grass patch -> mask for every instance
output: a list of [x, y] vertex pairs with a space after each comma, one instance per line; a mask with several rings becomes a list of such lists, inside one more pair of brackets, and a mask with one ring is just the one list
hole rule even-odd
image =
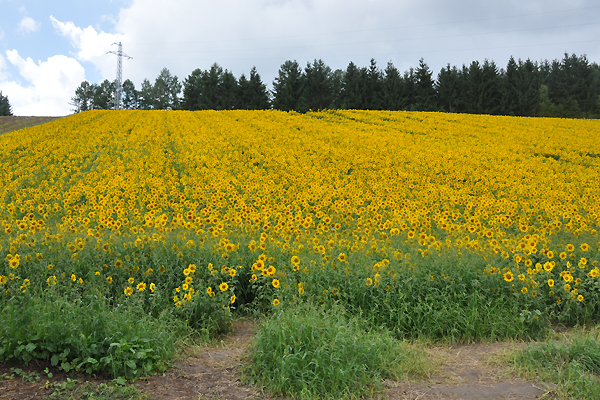
[[89, 382], [80, 384], [75, 380], [69, 380], [61, 383], [47, 384], [45, 388], [52, 391], [48, 398], [58, 400], [148, 400], [149, 396], [132, 385], [122, 385], [115, 383], [104, 383], [96, 384]]
[[34, 359], [50, 360], [52, 364], [67, 372], [74, 370], [89, 373], [106, 372], [115, 377], [133, 378], [156, 371], [163, 371], [174, 351], [174, 345], [178, 332], [183, 331], [182, 324], [177, 322], [167, 314], [154, 318], [144, 314], [142, 310], [134, 305], [115, 307], [108, 307], [105, 299], [93, 295], [82, 298], [71, 298], [46, 293], [39, 297], [20, 297], [6, 303], [0, 311], [0, 320], [12, 322], [7, 324], [0, 324], [0, 361], [17, 361], [26, 364]]
[[590, 331], [579, 330], [561, 340], [550, 340], [546, 342], [535, 344], [514, 353], [511, 360], [519, 374], [525, 377], [551, 382], [557, 385], [555, 391], [560, 398], [587, 399], [597, 399], [600, 392], [600, 331], [596, 328]]
[[259, 330], [252, 354], [253, 367], [249, 372], [252, 380], [264, 386], [273, 394], [305, 399], [318, 398], [355, 398], [375, 395], [382, 391], [381, 379], [400, 379], [408, 374], [427, 375], [431, 367], [426, 360], [425, 355], [409, 344], [395, 340], [389, 331], [366, 328], [358, 318], [349, 316], [341, 306], [334, 306], [329, 310], [313, 305], [303, 304], [283, 309], [270, 317]]

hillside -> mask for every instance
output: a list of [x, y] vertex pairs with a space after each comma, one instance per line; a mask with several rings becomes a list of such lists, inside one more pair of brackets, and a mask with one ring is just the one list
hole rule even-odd
[[55, 120], [61, 117], [34, 117], [12, 116], [2, 116], [0, 119], [0, 134], [2, 134], [29, 127], [46, 123]]

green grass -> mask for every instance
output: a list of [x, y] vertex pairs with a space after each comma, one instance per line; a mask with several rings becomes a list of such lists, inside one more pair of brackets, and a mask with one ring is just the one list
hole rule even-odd
[[515, 352], [512, 356], [512, 362], [519, 374], [528, 378], [550, 382], [556, 384], [555, 391], [559, 398], [583, 400], [600, 399], [600, 330], [596, 328], [591, 331], [577, 330], [567, 338], [560, 340], [550, 340], [546, 342], [530, 345], [526, 349]]
[[121, 385], [113, 382], [96, 384], [89, 382], [80, 383], [70, 380], [60, 383], [48, 384], [45, 386], [51, 393], [49, 396], [50, 399], [61, 400], [148, 400], [150, 397], [145, 393], [136, 388], [132, 385]]
[[252, 354], [253, 368], [249, 369], [250, 381], [264, 386], [270, 393], [305, 399], [328, 399], [354, 398], [377, 395], [382, 391], [381, 379], [399, 379], [408, 375], [427, 375], [431, 368], [424, 354], [408, 343], [395, 340], [387, 330], [377, 330], [365, 326], [359, 318], [348, 316], [343, 307], [335, 306], [328, 310], [314, 305], [303, 304], [282, 309], [266, 320], [258, 333]]
[[105, 371], [115, 377], [133, 378], [156, 371], [163, 371], [174, 352], [174, 343], [177, 339], [176, 335], [185, 328], [167, 313], [156, 318], [146, 315], [141, 308], [134, 304], [114, 308], [108, 307], [105, 299], [91, 295], [83, 298], [60, 296], [45, 293], [39, 297], [19, 296], [5, 303], [0, 311], [0, 320], [12, 322], [7, 324], [0, 324], [0, 361], [16, 361], [26, 364], [34, 359], [50, 360], [52, 365], [60, 368], [65, 371], [76, 370], [90, 374]]

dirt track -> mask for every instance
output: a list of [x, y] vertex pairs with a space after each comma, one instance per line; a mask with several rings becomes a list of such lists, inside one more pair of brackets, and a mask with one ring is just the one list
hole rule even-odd
[[[430, 348], [426, 351], [438, 367], [430, 380], [394, 381], [383, 382], [386, 389], [385, 397], [392, 400], [415, 400], [450, 399], [483, 400], [487, 399], [518, 400], [543, 398], [553, 399], [551, 385], [525, 381], [514, 377], [506, 366], [494, 361], [499, 355], [522, 345], [509, 343], [465, 344]], [[187, 357], [175, 362], [173, 367], [163, 375], [156, 375], [136, 381], [135, 386], [148, 394], [151, 399], [162, 400], [214, 400], [271, 399], [255, 387], [242, 384], [239, 379], [242, 365], [248, 362], [245, 356], [257, 329], [256, 323], [246, 320], [236, 321], [234, 332], [218, 345], [197, 348]], [[43, 371], [45, 363], [33, 364], [26, 371], [37, 371], [43, 378], [38, 382], [25, 382], [20, 378], [0, 381], [0, 400], [40, 399], [49, 397], [53, 390], [40, 388], [46, 380]], [[51, 382], [65, 382], [67, 375], [58, 372]], [[0, 364], [0, 374], [10, 372], [9, 366]], [[90, 380], [99, 384], [102, 379]], [[85, 377], [78, 376], [81, 382]]]

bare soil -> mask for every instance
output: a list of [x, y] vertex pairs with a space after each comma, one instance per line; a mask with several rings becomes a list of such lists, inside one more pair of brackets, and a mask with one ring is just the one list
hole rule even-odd
[[[515, 377], [503, 363], [498, 361], [501, 355], [523, 345], [511, 343], [493, 343], [489, 344], [466, 344], [438, 347], [427, 349], [430, 358], [438, 367], [433, 375], [427, 380], [393, 381], [384, 381], [385, 397], [391, 400], [403, 400], [460, 399], [471, 400], [500, 399], [507, 400], [536, 399], [555, 399], [552, 385], [526, 381]], [[154, 400], [213, 400], [272, 399], [266, 394], [252, 386], [240, 383], [241, 366], [249, 363], [247, 357], [249, 345], [258, 327], [255, 322], [248, 320], [236, 321], [233, 333], [216, 345], [194, 348], [186, 357], [179, 360], [164, 374], [151, 376], [137, 381], [134, 385]], [[54, 391], [46, 387], [66, 380], [68, 375], [55, 370], [54, 378], [48, 379], [42, 371], [48, 364], [32, 362], [24, 371], [40, 373], [42, 379], [37, 382], [26, 382], [20, 378], [0, 381], [0, 400], [45, 399]], [[98, 384], [109, 379], [107, 377], [95, 379], [69, 374], [69, 378]], [[0, 364], [0, 375], [10, 372], [10, 365]], [[45, 381], [51, 383], [44, 388]]]
[[54, 120], [61, 117], [32, 117], [10, 116], [0, 116], [0, 134], [2, 134], [29, 127], [46, 123]]
[[388, 399], [399, 400], [426, 400], [441, 399], [490, 400], [554, 399], [553, 389], [555, 385], [536, 382], [525, 381], [514, 376], [506, 365], [498, 361], [507, 351], [512, 351], [524, 346], [524, 344], [499, 342], [490, 344], [464, 344], [434, 348], [428, 350], [430, 357], [439, 362], [439, 369], [428, 381], [383, 382], [388, 389], [387, 395]]

